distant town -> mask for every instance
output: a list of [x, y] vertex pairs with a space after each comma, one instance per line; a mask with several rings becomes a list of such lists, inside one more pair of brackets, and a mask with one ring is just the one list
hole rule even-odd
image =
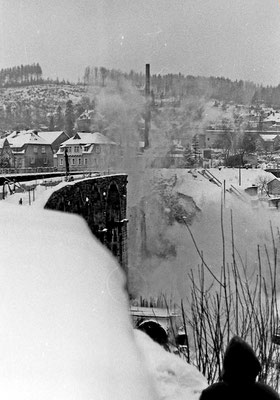
[[[206, 78], [178, 75], [149, 75], [132, 71], [128, 74], [102, 67], [86, 68], [83, 78], [76, 84], [57, 80], [44, 79], [39, 63], [0, 70], [0, 169], [11, 172], [50, 171], [55, 170], [64, 171], [67, 163], [70, 170], [101, 170], [115, 167], [118, 158], [124, 157], [126, 152], [139, 156], [143, 153], [143, 149], [149, 146], [155, 149], [151, 163], [152, 167], [178, 168], [216, 167], [220, 166], [257, 167], [268, 169], [278, 168], [280, 157], [280, 88], [261, 87], [249, 82], [237, 81], [233, 82], [224, 78]], [[128, 124], [119, 118], [121, 103], [129, 104], [131, 109]]]

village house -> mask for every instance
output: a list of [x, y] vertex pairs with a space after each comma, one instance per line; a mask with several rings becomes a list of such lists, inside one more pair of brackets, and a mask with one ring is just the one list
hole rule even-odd
[[16, 131], [7, 136], [6, 139], [7, 139], [14, 156], [14, 167], [19, 169], [24, 168], [53, 167], [54, 163], [54, 156], [52, 147], [50, 143], [41, 137], [39, 135], [37, 131], [27, 130], [29, 131]]
[[274, 133], [272, 134], [260, 134], [259, 137], [259, 143], [262, 147], [264, 151], [271, 152], [272, 152], [280, 148], [280, 134], [278, 133]]
[[267, 117], [263, 119], [262, 123], [263, 127], [263, 129], [268, 130], [280, 130], [280, 113], [273, 111]]
[[279, 196], [280, 196], [280, 180], [277, 178], [275, 178], [271, 180], [271, 181], [267, 183], [267, 191], [268, 195]]
[[41, 131], [37, 134], [49, 144], [51, 145], [54, 153], [56, 153], [58, 150], [61, 144], [62, 143], [70, 138], [64, 131]]
[[65, 170], [66, 166], [65, 157], [65, 153], [67, 150], [68, 161], [70, 169], [81, 170], [92, 170], [101, 171], [110, 167], [114, 166], [114, 161], [117, 149], [116, 143], [110, 140], [110, 139], [98, 132], [90, 133], [92, 132], [78, 132], [71, 138], [62, 143], [56, 155], [57, 161], [57, 166], [58, 170]]
[[88, 132], [91, 130], [91, 126], [94, 114], [94, 110], [85, 110], [78, 118], [76, 121], [76, 124], [78, 131], [83, 131]]

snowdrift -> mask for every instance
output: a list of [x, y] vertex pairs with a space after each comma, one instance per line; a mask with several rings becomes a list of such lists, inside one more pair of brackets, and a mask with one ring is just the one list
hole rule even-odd
[[159, 344], [155, 342], [147, 335], [139, 330], [134, 331], [136, 342], [144, 355], [145, 355], [145, 362], [150, 374], [153, 378], [154, 384], [161, 400], [198, 400], [203, 389], [204, 389], [208, 386], [206, 378], [193, 366], [184, 361], [177, 356], [164, 350]]
[[55, 399], [63, 400], [116, 399], [156, 399], [155, 391], [143, 358], [135, 343], [128, 311], [128, 302], [124, 290], [125, 278], [111, 255], [94, 239], [82, 218], [68, 214], [6, 204], [1, 201], [0, 216], [2, 228], [0, 234], [1, 252], [0, 275], [0, 317], [1, 323], [0, 346], [0, 393], [6, 399], [34, 400]]

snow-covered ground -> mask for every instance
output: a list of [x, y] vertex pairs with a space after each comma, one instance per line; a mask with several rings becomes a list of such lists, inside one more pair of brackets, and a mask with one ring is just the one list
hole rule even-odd
[[[207, 385], [205, 378], [194, 368], [176, 356], [167, 352], [142, 332], [133, 331], [129, 313], [128, 300], [124, 290], [125, 278], [113, 258], [91, 234], [85, 222], [78, 216], [41, 209], [45, 200], [55, 188], [37, 186], [35, 200], [29, 207], [29, 193], [17, 193], [0, 202], [0, 216], [2, 228], [0, 234], [1, 252], [0, 275], [0, 317], [1, 321], [0, 350], [1, 357], [0, 370], [0, 389], [2, 396], [10, 400], [57, 399], [78, 400], [96, 399], [105, 400], [117, 399], [154, 400], [198, 400], [201, 392]], [[23, 205], [18, 204], [19, 198], [23, 198]]]
[[128, 312], [128, 303], [124, 288], [124, 276], [110, 254], [93, 237], [84, 221], [79, 217], [62, 213], [10, 205], [1, 202], [0, 215], [2, 229], [0, 233], [1, 252], [0, 275], [0, 317], [1, 323], [0, 346], [1, 361], [0, 366], [0, 389], [2, 396], [9, 400], [18, 399], [28, 400], [43, 399], [109, 399], [158, 399], [153, 384], [140, 351], [135, 342]]
[[[179, 300], [186, 297], [189, 283], [188, 275], [192, 269], [195, 274], [201, 264], [201, 260], [187, 227], [182, 220], [182, 216], [187, 216], [187, 223], [192, 232], [198, 248], [203, 254], [204, 260], [215, 274], [219, 274], [223, 259], [222, 225], [224, 229], [226, 262], [232, 263], [232, 256], [231, 217], [232, 216], [235, 247], [244, 263], [250, 272], [254, 271], [258, 264], [257, 248], [259, 244], [264, 268], [268, 263], [265, 250], [266, 245], [272, 258], [272, 240], [270, 222], [273, 226], [275, 238], [279, 236], [277, 230], [280, 225], [280, 213], [267, 207], [267, 203], [260, 201], [258, 210], [252, 206], [250, 197], [244, 194], [245, 202], [226, 190], [224, 198], [223, 189], [207, 179], [196, 170], [176, 169], [146, 170], [142, 192], [138, 194], [139, 204], [145, 214], [146, 256], [133, 264], [131, 270], [131, 288], [136, 296], [155, 297], [162, 292], [169, 298]], [[257, 183], [264, 177], [269, 180], [276, 178], [271, 174], [259, 169], [241, 169], [241, 183], [239, 187], [239, 169], [223, 168], [210, 170], [229, 190], [232, 185], [243, 194], [243, 189]], [[136, 259], [135, 255], [139, 241], [139, 236], [133, 237], [134, 230], [129, 231], [132, 242], [132, 260]], [[207, 272], [205, 277], [208, 283], [213, 279]], [[221, 220], [221, 206], [223, 202], [223, 206]]]
[[144, 355], [145, 361], [149, 372], [152, 377], [155, 386], [160, 399], [165, 400], [198, 400], [202, 390], [208, 386], [206, 378], [193, 366], [187, 363], [175, 355], [165, 351], [160, 345], [154, 342], [144, 333], [138, 330], [134, 330], [136, 342]]

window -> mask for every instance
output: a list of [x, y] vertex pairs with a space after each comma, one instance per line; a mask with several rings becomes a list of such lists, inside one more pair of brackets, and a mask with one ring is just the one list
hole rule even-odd
[[72, 158], [72, 163], [74, 166], [75, 162], [75, 158]]
[[69, 153], [71, 153], [72, 149], [71, 147], [67, 147], [68, 154]]
[[60, 165], [63, 165], [63, 158], [60, 158]]
[[45, 146], [42, 146], [41, 151], [41, 153], [46, 153], [46, 151]]
[[34, 153], [38, 153], [38, 147], [36, 146], [34, 146], [33, 151], [34, 149]]
[[78, 159], [78, 164], [81, 165], [81, 158]]
[[44, 164], [47, 164], [48, 162], [47, 157], [44, 157]]
[[79, 146], [74, 146], [74, 152], [78, 153], [79, 151]]
[[87, 158], [84, 159], [84, 164], [87, 165]]
[[30, 164], [34, 164], [35, 162], [35, 157], [31, 157], [30, 160]]

